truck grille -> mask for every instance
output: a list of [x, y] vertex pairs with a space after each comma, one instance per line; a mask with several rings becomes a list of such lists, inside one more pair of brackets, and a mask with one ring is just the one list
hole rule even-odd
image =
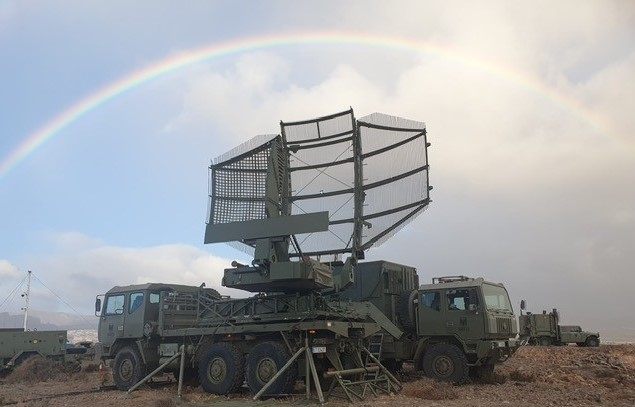
[[497, 330], [498, 334], [512, 334], [513, 322], [511, 319], [507, 318], [496, 318]]

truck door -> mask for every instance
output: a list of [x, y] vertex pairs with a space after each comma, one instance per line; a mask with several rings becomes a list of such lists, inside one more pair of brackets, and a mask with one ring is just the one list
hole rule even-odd
[[483, 336], [483, 317], [480, 311], [480, 305], [476, 288], [461, 288], [459, 289], [449, 289], [445, 291], [446, 304], [442, 305], [445, 307], [446, 315], [445, 325], [446, 329], [445, 333], [458, 335], [464, 338], [478, 338]]
[[140, 338], [144, 336], [146, 327], [148, 323], [152, 324], [158, 322], [159, 306], [159, 292], [136, 291], [128, 294], [127, 303], [125, 336], [128, 338]]
[[103, 344], [110, 345], [118, 338], [122, 338], [124, 335], [125, 313], [124, 314], [125, 294], [110, 294], [105, 297], [105, 302], [99, 324], [100, 324], [99, 331], [101, 335], [99, 339]]
[[139, 338], [143, 336], [144, 316], [146, 306], [146, 297], [143, 291], [135, 291], [127, 294], [127, 306], [125, 312], [124, 311], [126, 322], [125, 333], [125, 337], [132, 338]]

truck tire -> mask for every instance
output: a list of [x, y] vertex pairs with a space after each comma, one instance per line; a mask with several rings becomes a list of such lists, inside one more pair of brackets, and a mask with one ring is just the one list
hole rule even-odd
[[552, 343], [552, 341], [550, 337], [544, 336], [539, 338], [538, 343], [539, 346], [550, 346]]
[[599, 338], [598, 338], [594, 336], [588, 336], [585, 342], [585, 346], [590, 347], [598, 347], [600, 343]]
[[428, 377], [438, 381], [449, 382], [457, 384], [464, 384], [469, 378], [469, 368], [467, 359], [464, 353], [456, 346], [452, 344], [443, 343], [439, 343], [430, 347], [425, 353], [423, 357], [423, 368], [425, 373]]
[[206, 392], [219, 395], [224, 395], [236, 392], [243, 384], [245, 375], [244, 373], [245, 363], [243, 355], [236, 347], [229, 343], [225, 342], [220, 342], [212, 345], [204, 351], [199, 362], [199, 377], [201, 385]]
[[400, 295], [399, 301], [396, 308], [397, 317], [403, 329], [407, 332], [412, 333], [416, 332], [416, 324], [414, 304], [414, 300], [417, 294], [417, 289], [409, 292], [402, 292]]
[[[255, 346], [247, 356], [246, 361], [246, 373], [247, 384], [251, 392], [255, 394], [263, 388], [273, 377], [289, 360], [291, 356], [286, 346], [280, 342], [271, 341], [259, 343]], [[288, 368], [264, 394], [266, 396], [285, 394], [291, 394], [297, 377], [297, 366], [294, 364]]]
[[146, 366], [137, 349], [133, 346], [128, 346], [121, 349], [117, 354], [114, 360], [113, 371], [113, 379], [118, 390], [126, 391], [136, 384], [146, 376]]

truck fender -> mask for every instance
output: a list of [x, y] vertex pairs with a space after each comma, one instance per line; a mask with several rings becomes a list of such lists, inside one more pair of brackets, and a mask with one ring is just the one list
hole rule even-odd
[[148, 363], [141, 341], [137, 340], [128, 339], [124, 340], [117, 341], [112, 345], [112, 349], [110, 353], [112, 361], [120, 351], [124, 348], [128, 346], [134, 346], [139, 353], [142, 359], [143, 363], [147, 364]]

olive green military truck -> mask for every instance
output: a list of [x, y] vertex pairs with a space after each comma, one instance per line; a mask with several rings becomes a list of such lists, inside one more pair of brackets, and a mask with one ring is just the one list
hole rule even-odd
[[[558, 311], [554, 308], [550, 313], [544, 311], [540, 314], [536, 314], [529, 312], [519, 315], [519, 334], [522, 341], [532, 345], [546, 346], [555, 345], [566, 345], [574, 342], [577, 346], [596, 347], [600, 345], [600, 336], [599, 332], [593, 332], [583, 331], [580, 326], [568, 325], [559, 325], [560, 316]], [[524, 310], [524, 300], [520, 308]]]
[[463, 383], [472, 371], [476, 374], [491, 371], [494, 365], [510, 356], [516, 348], [516, 321], [503, 285], [464, 277], [439, 279], [420, 287], [415, 268], [387, 262], [362, 262], [368, 249], [379, 246], [424, 211], [430, 202], [426, 129], [422, 122], [376, 113], [356, 120], [352, 109], [320, 118], [280, 124], [280, 134], [257, 137], [215, 159], [210, 167], [209, 208], [204, 243], [230, 242], [254, 258], [248, 265], [235, 262], [223, 272], [222, 285], [252, 293], [250, 298], [227, 298], [210, 288], [156, 283], [114, 287], [96, 301], [101, 355], [112, 361], [114, 381], [120, 389], [131, 391], [153, 371], [172, 371], [182, 380], [199, 380], [205, 391], [221, 395], [235, 392], [245, 382], [255, 397], [290, 393], [297, 378], [304, 378], [308, 396], [312, 385], [323, 402], [322, 385], [342, 387], [349, 399], [365, 394], [401, 389], [391, 370], [407, 360], [436, 379]]
[[[463, 383], [471, 377], [492, 373], [495, 365], [504, 361], [517, 349], [515, 318], [504, 286], [479, 279], [456, 277], [435, 279], [434, 283], [417, 287], [418, 279], [415, 268], [379, 261], [357, 264], [354, 272], [365, 277], [361, 283], [336, 295], [323, 295], [316, 293], [266, 295], [237, 299], [220, 296], [216, 290], [202, 287], [162, 284], [146, 284], [112, 288], [96, 303], [99, 314], [99, 343], [102, 356], [113, 361], [113, 377], [119, 389], [127, 390], [150, 372], [176, 355], [182, 345], [187, 355], [183, 378], [191, 382], [199, 380], [205, 390], [216, 395], [236, 392], [245, 380], [254, 395], [299, 351], [308, 345], [315, 362], [316, 373], [321, 378], [326, 372], [366, 366], [367, 358], [359, 351], [364, 346], [390, 370], [397, 370], [404, 361], [413, 361], [416, 369], [437, 380]], [[307, 359], [305, 355], [269, 390], [272, 395], [290, 393], [297, 378], [306, 378]], [[163, 369], [179, 374], [179, 361], [175, 359]]]

